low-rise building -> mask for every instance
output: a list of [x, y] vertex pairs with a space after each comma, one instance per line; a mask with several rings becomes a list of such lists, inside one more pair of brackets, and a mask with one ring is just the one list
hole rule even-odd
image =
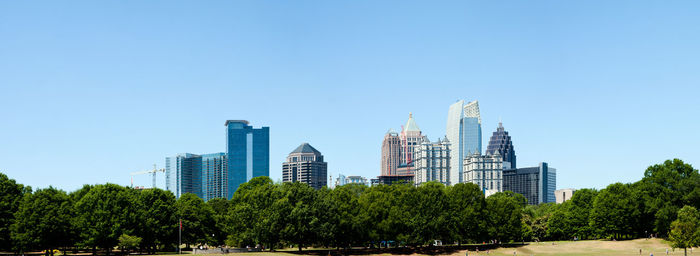
[[555, 196], [557, 205], [558, 204], [560, 204], [566, 201], [571, 199], [576, 191], [576, 189], [568, 188], [564, 189], [561, 189], [555, 190]]

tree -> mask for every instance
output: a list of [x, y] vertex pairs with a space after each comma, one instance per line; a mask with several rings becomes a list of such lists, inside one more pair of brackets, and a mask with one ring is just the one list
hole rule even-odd
[[634, 195], [639, 195], [644, 206], [639, 209], [643, 211], [641, 214], [641, 221], [637, 221], [640, 234], [647, 230], [656, 232], [663, 236], [667, 234], [671, 222], [676, 219], [676, 214], [678, 210], [685, 205], [693, 205], [700, 206], [700, 176], [697, 171], [690, 165], [678, 159], [666, 160], [663, 164], [659, 164], [648, 167], [644, 173], [644, 178], [635, 184], [635, 191]]
[[191, 244], [196, 244], [201, 245], [207, 243], [214, 227], [213, 212], [209, 205], [205, 204], [203, 200], [196, 195], [191, 193], [185, 193], [176, 201], [175, 205], [177, 214], [176, 215], [182, 222], [182, 241], [189, 248]]
[[304, 246], [314, 243], [316, 232], [314, 225], [318, 222], [317, 217], [314, 213], [313, 208], [313, 203], [316, 199], [316, 191], [307, 184], [298, 182], [291, 183], [283, 183], [281, 189], [281, 198], [275, 203], [274, 207], [278, 207], [286, 213], [286, 220], [281, 233], [283, 240], [298, 246], [300, 252]]
[[509, 241], [522, 238], [522, 222], [523, 202], [527, 202], [522, 195], [508, 191], [506, 192], [499, 192], [486, 198], [487, 211], [488, 213], [487, 218], [489, 222], [488, 229], [489, 236], [500, 241]]
[[286, 222], [286, 217], [288, 213], [288, 209], [281, 209], [284, 205], [280, 202], [281, 196], [281, 186], [273, 183], [271, 179], [265, 176], [252, 178], [249, 182], [241, 184], [231, 200], [228, 214], [226, 220], [226, 233], [228, 234], [226, 244], [233, 246], [240, 246], [261, 244], [272, 250], [280, 240], [281, 234]]
[[695, 207], [689, 206], [685, 206], [680, 210], [678, 212], [678, 218], [671, 223], [669, 239], [671, 240], [673, 248], [683, 248], [686, 256], [687, 256], [687, 248], [691, 247], [700, 246], [700, 213]]
[[118, 244], [122, 249], [122, 250], [126, 249], [126, 254], [128, 255], [129, 254], [129, 250], [134, 249], [142, 242], [142, 238], [135, 236], [131, 236], [126, 234], [122, 234], [118, 239]]
[[213, 218], [215, 223], [214, 228], [212, 231], [213, 236], [211, 240], [210, 244], [217, 246], [225, 244], [226, 234], [225, 230], [226, 228], [226, 220], [228, 212], [230, 205], [229, 201], [225, 198], [214, 198], [207, 201], [207, 203], [213, 211]]
[[178, 220], [176, 216], [176, 212], [175, 205], [176, 201], [175, 196], [170, 192], [155, 188], [144, 190], [134, 190], [136, 193], [136, 215], [138, 223], [135, 228], [134, 235], [140, 237], [140, 244], [142, 249], [146, 249], [154, 255], [160, 245], [172, 245], [176, 243], [177, 237]]
[[77, 217], [76, 223], [79, 229], [82, 241], [81, 245], [92, 247], [99, 247], [107, 250], [108, 256], [112, 250], [118, 243], [118, 238], [123, 234], [129, 234], [133, 233], [136, 223], [136, 209], [134, 209], [135, 195], [133, 190], [114, 184], [107, 183], [103, 185], [96, 185], [77, 201], [74, 206]]
[[31, 193], [31, 187], [26, 187], [21, 184], [16, 183], [14, 179], [10, 179], [4, 174], [0, 172], [0, 250], [12, 250], [12, 244], [10, 227], [14, 220], [14, 214], [18, 209], [21, 202], [25, 193]]
[[395, 233], [391, 224], [392, 220], [389, 215], [393, 204], [396, 201], [392, 194], [393, 188], [399, 185], [379, 185], [368, 188], [366, 192], [360, 195], [359, 201], [360, 207], [360, 224], [364, 232], [369, 241], [378, 242], [392, 240], [396, 238], [391, 234]]
[[449, 201], [449, 205], [448, 209], [450, 218], [448, 225], [451, 233], [451, 237], [459, 243], [468, 242], [480, 242], [479, 239], [485, 236], [484, 230], [486, 230], [487, 223], [484, 221], [485, 217], [486, 203], [484, 195], [477, 185], [472, 183], [459, 183], [447, 188], [446, 195]]
[[429, 243], [433, 240], [446, 240], [450, 238], [450, 233], [449, 222], [451, 219], [449, 212], [450, 203], [447, 198], [444, 185], [437, 182], [429, 182], [421, 185], [415, 189], [416, 196], [416, 200], [415, 204], [410, 204], [406, 207], [416, 212], [411, 218], [413, 226], [411, 229], [414, 234], [414, 239], [417, 244], [421, 245]]
[[363, 227], [361, 222], [360, 197], [368, 188], [364, 185], [358, 184], [348, 184], [334, 188], [330, 193], [331, 199], [331, 203], [335, 205], [330, 208], [336, 213], [330, 216], [331, 220], [335, 222], [335, 230], [333, 234], [333, 245], [339, 247], [348, 248], [352, 244], [367, 241], [367, 233]]
[[72, 207], [69, 196], [63, 191], [50, 187], [46, 189], [41, 189], [32, 194], [26, 194], [23, 199], [15, 215], [16, 219], [15, 223], [11, 227], [12, 237], [16, 244], [21, 247], [19, 250], [23, 252], [29, 249], [45, 249], [47, 253], [53, 256], [53, 250], [69, 245], [70, 242]]
[[632, 192], [629, 184], [616, 183], [610, 185], [599, 192], [594, 201], [590, 216], [590, 224], [599, 235], [606, 237], [614, 238], [618, 239], [623, 238], [628, 238], [635, 233], [632, 226], [634, 222], [639, 216], [637, 210], [639, 207], [638, 202], [632, 198]]
[[598, 192], [592, 189], [581, 189], [576, 191], [571, 200], [566, 202], [570, 202], [567, 210], [566, 218], [571, 228], [570, 229], [572, 233], [568, 236], [575, 236], [583, 239], [587, 239], [593, 236], [594, 232], [590, 225], [590, 214], [593, 204]]

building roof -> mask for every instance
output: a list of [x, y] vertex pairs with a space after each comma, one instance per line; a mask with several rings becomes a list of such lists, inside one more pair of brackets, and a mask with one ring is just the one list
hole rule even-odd
[[225, 126], [228, 126], [229, 123], [243, 123], [247, 125], [249, 125], [249, 122], [246, 120], [228, 120], [225, 122]]
[[412, 116], [412, 113], [409, 113], [409, 118], [404, 128], [404, 131], [416, 131], [420, 132], [420, 130], [416, 123], [415, 122]]
[[312, 153], [320, 155], [322, 154], [308, 143], [303, 143], [293, 151], [289, 154], [298, 153]]

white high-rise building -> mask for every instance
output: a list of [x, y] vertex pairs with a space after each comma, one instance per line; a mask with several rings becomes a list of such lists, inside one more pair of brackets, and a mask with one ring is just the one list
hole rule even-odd
[[477, 184], [487, 196], [497, 192], [503, 192], [503, 169], [510, 169], [510, 162], [503, 162], [501, 155], [497, 152], [493, 155], [482, 155], [478, 152], [469, 155], [464, 159], [463, 164], [464, 170], [463, 177], [463, 181]]
[[450, 185], [464, 182], [463, 178], [464, 168], [463, 161], [470, 153], [481, 153], [482, 148], [481, 144], [482, 140], [481, 124], [481, 120], [478, 101], [469, 102], [465, 104], [464, 100], [460, 100], [450, 106], [448, 113], [446, 132], [446, 138], [451, 142], [449, 181]]
[[417, 185], [431, 181], [437, 181], [448, 186], [449, 176], [450, 142], [446, 139], [442, 140], [438, 139], [437, 143], [432, 143], [426, 138], [416, 149], [415, 155], [416, 159], [414, 162], [415, 166], [415, 174], [414, 183]]

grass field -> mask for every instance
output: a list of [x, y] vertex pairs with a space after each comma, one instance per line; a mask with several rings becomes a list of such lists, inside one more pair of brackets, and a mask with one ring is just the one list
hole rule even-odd
[[[518, 248], [501, 248], [491, 251], [489, 255], [513, 255], [514, 250], [517, 255], [563, 255], [567, 256], [600, 255], [606, 256], [635, 255], [640, 255], [640, 249], [642, 249], [641, 255], [647, 256], [653, 253], [654, 256], [659, 256], [666, 255], [666, 249], [668, 249], [670, 255], [683, 255], [683, 249], [673, 251], [667, 241], [660, 239], [636, 239], [638, 240], [620, 241], [579, 241], [575, 242], [569, 241], [559, 242], [551, 243], [553, 242], [534, 243]], [[700, 251], [695, 250], [693, 254], [688, 250], [688, 255], [696, 255], [700, 256]], [[469, 255], [487, 255], [481, 251], [479, 254], [470, 251]], [[459, 254], [452, 255], [465, 255], [464, 250]]]
[[[638, 240], [618, 241], [580, 241], [574, 242], [570, 241], [531, 243], [523, 246], [507, 248], [501, 248], [489, 251], [488, 253], [482, 250], [478, 253], [474, 250], [469, 250], [469, 256], [479, 255], [480, 256], [511, 256], [515, 254], [516, 256], [545, 255], [578, 256], [590, 255], [611, 256], [640, 256], [639, 250], [642, 249], [642, 255], [647, 256], [653, 253], [654, 256], [659, 256], [666, 255], [666, 249], [669, 249], [669, 255], [683, 255], [683, 249], [673, 251], [667, 241], [660, 239], [636, 239]], [[288, 256], [301, 255], [291, 251], [282, 251], [278, 252], [245, 253], [244, 256]], [[466, 250], [459, 250], [448, 253], [442, 253], [436, 255], [447, 255], [462, 256], [466, 255]], [[692, 253], [688, 249], [688, 255], [693, 255], [700, 256], [700, 249], [696, 248]], [[305, 251], [311, 255], [324, 255], [322, 251]], [[372, 254], [375, 255], [402, 255], [397, 253], [391, 254], [386, 253], [384, 254]], [[332, 255], [339, 255], [334, 250]], [[203, 256], [213, 256], [210, 254]], [[420, 254], [410, 254], [413, 255], [422, 255]]]

